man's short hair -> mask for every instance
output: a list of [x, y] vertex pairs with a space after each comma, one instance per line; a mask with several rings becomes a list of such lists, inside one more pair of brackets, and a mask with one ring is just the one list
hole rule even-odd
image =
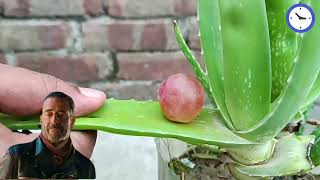
[[73, 99], [69, 96], [62, 92], [52, 92], [46, 96], [43, 101], [43, 103], [46, 99], [51, 98], [60, 98], [68, 102], [69, 108], [71, 109], [69, 109], [71, 113], [72, 116], [74, 113], [74, 103]]

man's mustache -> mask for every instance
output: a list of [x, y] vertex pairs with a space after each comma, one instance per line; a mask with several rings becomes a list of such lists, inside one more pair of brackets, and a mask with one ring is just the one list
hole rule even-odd
[[61, 129], [59, 130], [64, 131], [64, 127], [60, 125], [52, 125], [47, 128], [49, 129]]

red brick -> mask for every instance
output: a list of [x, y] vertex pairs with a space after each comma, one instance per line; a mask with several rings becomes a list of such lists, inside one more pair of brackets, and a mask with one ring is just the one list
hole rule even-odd
[[165, 49], [167, 44], [167, 39], [165, 25], [163, 24], [148, 24], [144, 26], [143, 35], [142, 34], [141, 45], [142, 49], [149, 49], [150, 47], [150, 50]]
[[4, 0], [0, 0], [0, 14], [4, 13], [3, 12], [4, 6]]
[[121, 17], [123, 13], [123, 10], [125, 6], [126, 2], [125, 0], [109, 0], [107, 7], [106, 7], [108, 11], [108, 14], [112, 16], [119, 16]]
[[189, 35], [189, 47], [192, 49], [200, 50], [201, 49], [200, 40], [198, 36], [199, 30], [198, 25], [196, 20], [195, 19], [191, 21], [191, 27]]
[[103, 5], [101, 0], [85, 0], [84, 3], [84, 8], [87, 14], [92, 15], [98, 15], [102, 13], [103, 11]]
[[20, 23], [11, 22], [9, 23], [0, 24], [0, 49], [5, 50], [30, 50], [53, 49], [60, 49], [66, 47], [67, 39], [69, 35], [70, 29], [66, 24], [58, 23], [51, 23], [48, 25], [45, 23], [34, 24], [26, 22]]
[[144, 0], [137, 0], [133, 1], [127, 0], [109, 0], [108, 11], [111, 16], [124, 17], [145, 17], [168, 16], [181, 16], [196, 15], [196, 0], [161, 0], [156, 1]]
[[197, 5], [197, 0], [175, 0], [175, 15], [177, 16], [181, 16], [196, 15]]
[[84, 35], [83, 44], [84, 49], [89, 50], [107, 50], [109, 49], [123, 51], [133, 50], [137, 51], [148, 50], [174, 50], [178, 49], [173, 29], [172, 21], [168, 20], [148, 20], [144, 21], [138, 20], [116, 20], [118, 21], [98, 22], [87, 22], [82, 25], [82, 30]]
[[0, 54], [0, 63], [6, 64], [4, 63], [6, 63], [6, 59], [5, 59], [4, 55]]
[[168, 15], [170, 16], [174, 14], [174, 0], [163, 0], [159, 1], [141, 0], [130, 1], [128, 0], [109, 0], [109, 2], [108, 11], [111, 16], [128, 17], [145, 17], [164, 16]]
[[107, 36], [108, 32], [108, 25], [106, 24], [102, 24], [90, 23], [91, 22], [82, 24], [83, 40], [82, 39], [83, 45], [83, 47], [87, 50], [104, 50], [109, 49], [109, 44]]
[[7, 16], [26, 16], [30, 15], [31, 5], [31, 0], [3, 0], [4, 4], [4, 14]]
[[160, 80], [165, 78], [172, 74], [179, 73], [193, 74], [191, 67], [184, 56], [181, 52], [167, 52], [165, 53], [118, 53], [117, 56], [119, 71], [117, 75], [118, 78], [128, 80]]
[[19, 16], [17, 17], [26, 16], [45, 16], [43, 17], [52, 16], [83, 16], [87, 12], [92, 15], [96, 15], [98, 13], [102, 12], [102, 6], [100, 0], [4, 0], [5, 4], [4, 9], [4, 14], [7, 16]]
[[116, 50], [128, 50], [133, 49], [134, 37], [134, 25], [130, 24], [126, 24], [114, 23], [116, 24], [111, 24], [108, 26], [107, 35], [108, 41], [111, 49]]
[[[52, 75], [67, 81], [84, 82], [101, 80], [105, 78], [112, 73], [112, 64], [110, 59], [108, 55], [100, 54], [87, 54], [77, 55], [61, 56], [44, 54], [36, 53], [22, 53], [17, 55], [17, 66], [29, 69], [35, 71]], [[102, 72], [107, 71], [109, 72]]]

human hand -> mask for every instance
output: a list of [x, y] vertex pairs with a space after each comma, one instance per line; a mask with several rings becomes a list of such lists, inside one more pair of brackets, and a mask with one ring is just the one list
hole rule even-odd
[[87, 114], [96, 110], [103, 105], [106, 98], [106, 96], [103, 92], [92, 89], [84, 88], [79, 88], [75, 86], [65, 82], [52, 76], [31, 71], [26, 69], [13, 67], [4, 64], [0, 64], [0, 80], [1, 84], [0, 89], [0, 95], [1, 99], [0, 106], [0, 112], [7, 114], [14, 115], [22, 116], [31, 115], [35, 114], [40, 113], [43, 99], [51, 92], [56, 91], [61, 91], [72, 97], [75, 103], [75, 116], [82, 116]]
[[[24, 116], [38, 114], [40, 113], [43, 99], [51, 92], [56, 91], [61, 91], [72, 97], [75, 103], [75, 113], [76, 117], [83, 116], [95, 111], [105, 103], [106, 96], [103, 92], [92, 89], [84, 88], [79, 88], [63, 81], [52, 76], [35, 72], [25, 69], [8, 66], [9, 65], [0, 64], [0, 80], [1, 84], [0, 89], [0, 112], [2, 113], [19, 116]], [[20, 133], [15, 133], [0, 124], [0, 163], [4, 154], [10, 146], [17, 144], [29, 142], [36, 138], [38, 134], [25, 135]], [[96, 139], [97, 131], [79, 131], [71, 133], [71, 138], [76, 149], [87, 157], [91, 156]]]

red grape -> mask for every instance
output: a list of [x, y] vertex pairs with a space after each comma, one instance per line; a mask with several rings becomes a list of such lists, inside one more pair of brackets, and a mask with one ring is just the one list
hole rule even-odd
[[175, 74], [170, 76], [164, 81], [160, 87], [159, 92], [159, 99], [161, 108], [164, 115], [167, 119], [178, 122], [187, 123], [191, 122], [200, 112], [204, 103], [204, 91], [202, 86], [198, 80], [194, 77], [190, 75], [182, 74]]

